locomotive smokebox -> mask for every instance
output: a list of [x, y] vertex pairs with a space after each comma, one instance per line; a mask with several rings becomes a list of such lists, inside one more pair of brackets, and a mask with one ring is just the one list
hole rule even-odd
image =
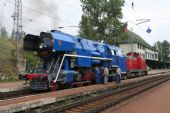
[[52, 38], [50, 34], [48, 33], [42, 32], [41, 31], [40, 36], [36, 36], [36, 35], [29, 34], [24, 37], [24, 40], [23, 49], [27, 51], [37, 51], [40, 57], [45, 57], [49, 56], [50, 52], [52, 52], [53, 44]]
[[45, 57], [50, 56], [48, 55], [52, 52], [53, 46], [53, 41], [51, 35], [51, 34], [43, 32], [41, 32], [40, 37], [40, 41], [38, 45], [38, 52], [41, 57]]

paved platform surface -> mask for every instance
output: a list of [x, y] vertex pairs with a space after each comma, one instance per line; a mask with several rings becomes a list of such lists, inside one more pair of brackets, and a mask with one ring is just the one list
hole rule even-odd
[[[88, 86], [76, 88], [63, 90], [52, 92], [40, 94], [34, 95], [29, 96], [21, 97], [14, 99], [4, 100], [0, 100], [0, 112], [7, 113], [16, 111], [25, 110], [34, 107], [38, 107], [47, 104], [53, 103], [58, 101], [62, 99], [60, 98], [66, 98], [63, 96], [68, 96], [78, 94], [85, 94], [96, 91], [97, 90], [102, 90], [109, 87], [114, 87], [115, 85], [115, 83], [113, 82], [111, 83], [109, 83], [106, 85], [101, 84]], [[138, 81], [155, 76], [156, 75], [150, 75], [152, 76], [147, 76], [135, 78], [133, 79], [123, 80], [121, 84], [125, 84], [130, 82], [134, 82]], [[163, 76], [163, 74], [160, 74], [156, 76]]]
[[149, 74], [154, 74], [164, 72], [170, 71], [170, 69], [157, 69], [153, 70], [149, 70], [148, 73]]
[[0, 83], [0, 92], [5, 92], [16, 91], [26, 89], [30, 86], [27, 84], [26, 86], [25, 81], [20, 81], [22, 82], [16, 82], [4, 83]]
[[[25, 81], [20, 81], [22, 82], [16, 82], [4, 83], [0, 83], [0, 92], [5, 92], [16, 91], [26, 89], [30, 86], [27, 84], [26, 86]], [[163, 70], [159, 69], [161, 70], [152, 70], [148, 71], [148, 74], [153, 74], [157, 73], [170, 71], [170, 70], [167, 69]]]
[[120, 106], [122, 105], [117, 106], [117, 109], [116, 106], [112, 108], [106, 109], [108, 110], [103, 111], [103, 113], [170, 113], [170, 81], [167, 81], [167, 82], [158, 87], [151, 90], [147, 92], [136, 97], [128, 102], [125, 102], [124, 105]]

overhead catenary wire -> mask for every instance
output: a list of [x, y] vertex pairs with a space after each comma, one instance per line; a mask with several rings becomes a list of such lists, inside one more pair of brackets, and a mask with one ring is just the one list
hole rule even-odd
[[[131, 11], [133, 13], [136, 20], [137, 20], [137, 16], [140, 18], [141, 18], [140, 14], [137, 11], [134, 6], [133, 7], [132, 9], [130, 8], [131, 6], [129, 4], [125, 2], [125, 4], [129, 6], [128, 8], [129, 8], [129, 11]], [[152, 32], [156, 37], [160, 38], [159, 35], [153, 30]], [[142, 30], [142, 28], [137, 25], [135, 25], [137, 28], [140, 28], [143, 32], [146, 33], [146, 30]], [[145, 25], [149, 27], [148, 23], [145, 23], [145, 22], [144, 23]], [[154, 38], [154, 37], [148, 34], [149, 37]], [[149, 20], [152, 20], [152, 19], [149, 19]], [[134, 3], [133, 5], [135, 5]], [[156, 21], [156, 18], [155, 18]], [[135, 14], [135, 13], [137, 13]], [[136, 15], [137, 14], [137, 16]], [[135, 12], [135, 13], [134, 12]], [[124, 17], [125, 18], [125, 17]], [[159, 19], [159, 18], [158, 18]], [[165, 19], [165, 18], [164, 18]]]
[[[39, 14], [49, 17], [53, 19], [58, 20], [62, 22], [66, 23], [70, 25], [76, 25], [71, 22], [67, 20], [58, 18], [59, 17], [52, 16], [41, 11], [33, 9], [29, 7], [23, 5], [23, 9], [24, 8], [28, 10], [32, 11]], [[62, 1], [63, 4], [67, 5], [67, 6], [72, 8], [78, 11], [80, 10], [78, 8], [73, 6], [70, 4], [66, 3]], [[130, 6], [130, 7], [129, 6], [131, 13], [132, 12], [136, 11], [134, 12], [138, 13], [137, 12], [135, 8], [135, 5], [133, 9], [131, 8], [130, 8], [131, 7], [128, 3], [125, 2], [126, 5]], [[8, 0], [6, 1], [9, 3], [14, 3], [12, 1]], [[136, 18], [137, 16], [133, 13], [136, 19], [138, 18]], [[137, 27], [141, 29], [141, 27], [137, 26], [135, 27]], [[143, 30], [141, 31], [146, 31], [144, 30]]]
[[[45, 13], [38, 10], [33, 9], [23, 5], [21, 6], [26, 9], [39, 14], [42, 15], [49, 17], [53, 19], [58, 20], [62, 22], [66, 23], [70, 25], [75, 25], [69, 21], [63, 19], [57, 18], [59, 17], [49, 15]], [[10, 3], [15, 4], [13, 1], [8, 0], [7, 2]]]
[[67, 3], [63, 1], [60, 1], [60, 2], [69, 7], [70, 7], [75, 10], [79, 12], [81, 12], [81, 8], [80, 10], [79, 8]]

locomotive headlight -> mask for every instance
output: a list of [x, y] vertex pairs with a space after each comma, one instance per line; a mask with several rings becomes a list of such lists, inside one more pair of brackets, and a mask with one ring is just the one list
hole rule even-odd
[[43, 57], [47, 57], [50, 53], [51, 51], [52, 53], [53, 42], [51, 38], [47, 36], [44, 36], [41, 40], [40, 44], [39, 45], [39, 55]]
[[41, 49], [44, 47], [41, 45], [38, 47]]
[[47, 37], [44, 37], [41, 42], [39, 48], [44, 51], [48, 51], [52, 49], [52, 45], [53, 43], [51, 39]]

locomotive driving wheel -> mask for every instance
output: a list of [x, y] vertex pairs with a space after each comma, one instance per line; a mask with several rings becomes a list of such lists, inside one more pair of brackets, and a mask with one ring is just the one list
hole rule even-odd
[[52, 82], [54, 81], [50, 82], [50, 86], [49, 87], [51, 92], [52, 90], [52, 92], [57, 90], [58, 89], [58, 85], [57, 82]]

